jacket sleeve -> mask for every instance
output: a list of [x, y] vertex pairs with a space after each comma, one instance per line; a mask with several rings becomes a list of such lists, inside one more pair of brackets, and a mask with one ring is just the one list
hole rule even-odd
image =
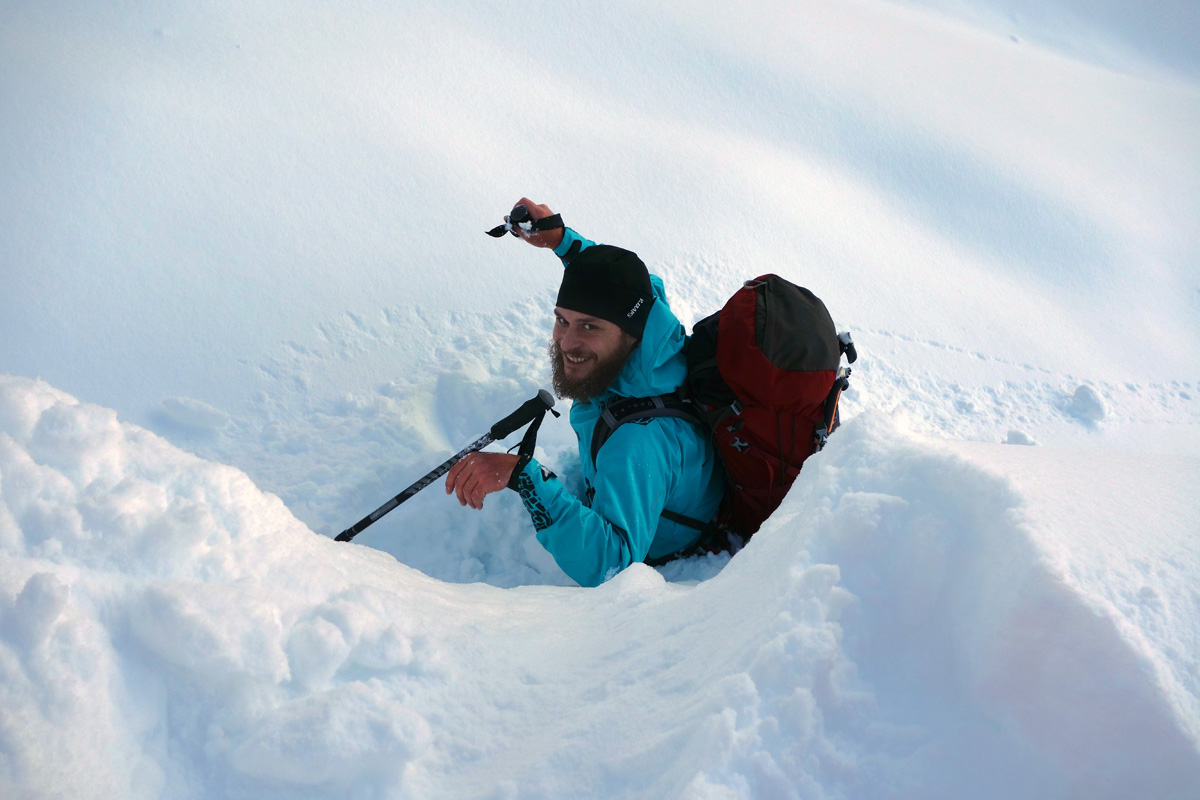
[[559, 257], [565, 268], [569, 263], [582, 250], [594, 245], [595, 242], [580, 235], [571, 228], [565, 227], [562, 241], [553, 251]]
[[568, 576], [584, 586], [597, 586], [632, 563], [643, 561], [649, 552], [668, 493], [679, 466], [670, 464], [672, 426], [653, 423], [645, 426], [632, 424], [618, 428], [599, 453], [590, 506], [568, 492], [559, 479], [532, 460], [517, 478], [517, 489], [534, 523], [537, 538]]

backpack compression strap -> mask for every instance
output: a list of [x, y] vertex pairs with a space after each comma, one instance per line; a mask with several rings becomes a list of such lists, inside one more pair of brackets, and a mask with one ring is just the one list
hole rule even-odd
[[840, 418], [838, 414], [838, 404], [841, 395], [849, 386], [850, 369], [846, 367], [839, 367], [837, 376], [823, 405], [822, 423], [814, 430], [815, 452], [820, 452], [827, 443], [830, 434], [840, 426]]
[[[839, 367], [837, 375], [823, 406], [823, 417], [822, 424], [814, 431], [815, 451], [820, 452], [826, 444], [829, 436], [839, 425], [838, 404], [841, 395], [849, 386], [849, 377], [852, 371], [847, 367]], [[857, 351], [849, 331], [838, 334], [838, 340], [841, 354], [846, 356], [849, 363], [854, 363], [857, 358]]]

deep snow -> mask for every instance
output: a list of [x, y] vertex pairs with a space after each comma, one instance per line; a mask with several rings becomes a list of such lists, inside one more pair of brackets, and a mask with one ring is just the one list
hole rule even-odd
[[[8, 4], [0, 13], [0, 536], [0, 795], [20, 797], [1193, 797], [1200, 793], [1200, 275], [1200, 93], [1194, 4], [1045, 3], [952, 0], [554, 5], [500, 11], [484, 3], [209, 3]], [[773, 270], [817, 291], [862, 352], [844, 408], [849, 420], [745, 552], [625, 572], [597, 590], [576, 589], [539, 546], [515, 496], [495, 495], [475, 514], [430, 488], [346, 546], [328, 540], [549, 383], [544, 351], [559, 266], [548, 254], [482, 235], [521, 193], [550, 203], [586, 235], [637, 250], [666, 282], [673, 309], [687, 323], [715, 309], [744, 277]], [[571, 480], [574, 443], [564, 422], [546, 422], [538, 455]]]
[[1200, 513], [1200, 458], [1172, 457], [1167, 484], [1139, 458], [1110, 460], [1101, 470], [1069, 451], [939, 441], [904, 432], [893, 420], [862, 414], [813, 462], [769, 525], [713, 578], [696, 584], [668, 583], [650, 567], [634, 566], [600, 588], [458, 586], [431, 579], [377, 551], [315, 535], [238, 471], [179, 452], [156, 436], [41, 384], [7, 377], [0, 386], [5, 549], [3, 638], [6, 780], [35, 797], [63, 790], [76, 797], [591, 796], [972, 796], [1187, 797], [1200, 782], [1196, 640], [1196, 556], [1186, 534]]

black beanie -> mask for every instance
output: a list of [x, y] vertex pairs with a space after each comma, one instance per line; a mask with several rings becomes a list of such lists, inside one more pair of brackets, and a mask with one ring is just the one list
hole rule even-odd
[[635, 253], [609, 245], [593, 245], [583, 250], [569, 261], [565, 268], [556, 303], [558, 307], [593, 316], [613, 323], [637, 338], [641, 338], [654, 298], [653, 291], [646, 266]]

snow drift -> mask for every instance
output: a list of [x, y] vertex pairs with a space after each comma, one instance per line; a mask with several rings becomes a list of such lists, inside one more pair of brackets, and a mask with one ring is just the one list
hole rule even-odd
[[[1075, 483], [1089, 468], [1073, 453], [1002, 445], [951, 445], [908, 434], [895, 420], [871, 415], [851, 422], [809, 466], [771, 523], [711, 581], [675, 583], [639, 564], [597, 590], [445, 584], [378, 552], [314, 534], [239, 471], [183, 453], [154, 435], [39, 382], [6, 376], [0, 382], [0, 671], [3, 675], [0, 784], [10, 796], [132, 797], [728, 797], [1191, 797], [1200, 786], [1200, 702], [1194, 656], [1180, 651], [1197, 640], [1196, 556], [1178, 522], [1197, 519], [1197, 499], [1177, 489], [1200, 481], [1200, 462], [1180, 456], [1172, 465], [1180, 486], [1153, 487], [1135, 466], [1114, 462], [1104, 469], [1130, 493], [1157, 492], [1154, 513], [1099, 519], [1045, 505], [1024, 481], [1072, 491], [1081, 507], [1112, 508], [1111, 483]], [[1130, 540], [1157, 549], [1152, 563], [1125, 560]], [[1127, 570], [1119, 579], [1088, 580], [1116, 568]], [[1054, 549], [1065, 538], [1087, 546]]]

